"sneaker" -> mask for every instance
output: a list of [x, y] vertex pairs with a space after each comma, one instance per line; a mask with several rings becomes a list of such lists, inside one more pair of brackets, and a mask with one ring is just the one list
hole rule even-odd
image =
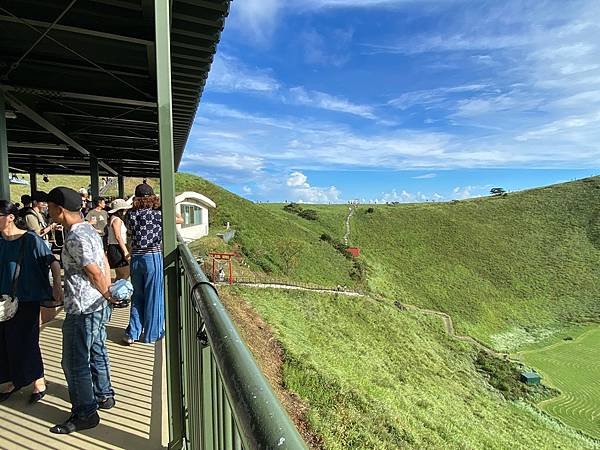
[[134, 342], [134, 340], [128, 336], [126, 334], [122, 339], [123, 344], [128, 345], [132, 345]]
[[86, 417], [82, 418], [72, 414], [67, 421], [61, 424], [56, 425], [48, 430], [55, 434], [69, 434], [73, 432], [82, 430], [89, 429], [96, 427], [100, 423], [100, 418], [97, 412], [95, 412], [90, 415]]
[[98, 408], [104, 410], [108, 410], [114, 407], [116, 403], [114, 397], [107, 397], [102, 400], [98, 402]]

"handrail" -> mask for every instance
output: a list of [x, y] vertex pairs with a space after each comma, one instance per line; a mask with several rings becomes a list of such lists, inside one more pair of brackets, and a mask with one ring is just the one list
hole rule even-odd
[[187, 246], [180, 242], [179, 251], [182, 264], [192, 294], [191, 299], [194, 308], [201, 318], [225, 392], [230, 404], [233, 416], [239, 432], [244, 448], [249, 449], [271, 448], [276, 449], [307, 449], [306, 445], [278, 400], [273, 393], [269, 384], [258, 367], [250, 352], [244, 343], [219, 298], [216, 290], [203, 273]]

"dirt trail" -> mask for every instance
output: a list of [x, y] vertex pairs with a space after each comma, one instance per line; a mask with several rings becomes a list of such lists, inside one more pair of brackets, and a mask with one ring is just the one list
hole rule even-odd
[[414, 305], [403, 304], [403, 307], [409, 310], [417, 311], [422, 313], [439, 317], [443, 320], [446, 331], [448, 335], [458, 340], [469, 343], [479, 349], [497, 357], [508, 357], [509, 355], [505, 353], [501, 353], [496, 351], [475, 339], [469, 336], [457, 335], [455, 331], [452, 319], [447, 313], [418, 307]]
[[[442, 319], [447, 334], [451, 337], [464, 342], [468, 342], [480, 350], [500, 358], [509, 357], [509, 354], [498, 352], [475, 339], [470, 336], [465, 336], [456, 334], [452, 319], [447, 313], [419, 307], [415, 305], [406, 304], [396, 301], [395, 304], [401, 310], [410, 310], [438, 317]], [[256, 283], [247, 283], [243, 282], [234, 284], [255, 288], [267, 288], [291, 290], [309, 291], [323, 293], [332, 293], [352, 297], [365, 297], [364, 293], [352, 291], [323, 288], [310, 288], [284, 284]]]
[[347, 247], [349, 241], [350, 235], [350, 220], [354, 212], [355, 208], [351, 207], [349, 209], [349, 213], [346, 219], [345, 224], [346, 230], [345, 234], [343, 238], [344, 243]]
[[259, 288], [269, 288], [290, 290], [294, 290], [309, 291], [323, 293], [332, 293], [352, 297], [364, 297], [364, 294], [358, 292], [343, 290], [323, 288], [310, 288], [284, 284], [266, 283], [258, 283], [240, 282], [236, 282], [235, 285], [239, 285], [248, 287]]

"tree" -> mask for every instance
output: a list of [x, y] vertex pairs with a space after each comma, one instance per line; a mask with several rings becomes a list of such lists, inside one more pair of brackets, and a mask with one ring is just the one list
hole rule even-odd
[[506, 192], [506, 190], [500, 187], [495, 187], [490, 190], [490, 194], [495, 196], [499, 196], [505, 194]]

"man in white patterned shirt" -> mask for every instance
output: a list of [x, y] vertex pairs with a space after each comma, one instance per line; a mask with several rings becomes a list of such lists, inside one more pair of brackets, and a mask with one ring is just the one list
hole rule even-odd
[[51, 428], [51, 433], [64, 434], [97, 426], [100, 420], [97, 409], [110, 409], [115, 405], [114, 394], [110, 380], [110, 367], [106, 343], [106, 323], [110, 320], [111, 310], [109, 303], [112, 299], [109, 288], [111, 283], [109, 266], [103, 251], [102, 241], [93, 226], [83, 220], [80, 215], [81, 195], [75, 191], [65, 187], [58, 187], [49, 192], [47, 198], [50, 215], [54, 221], [63, 225], [67, 230], [61, 257], [64, 268], [65, 293], [64, 298], [66, 316], [62, 327], [63, 335], [62, 366], [67, 382], [72, 408], [70, 417], [66, 421]]

